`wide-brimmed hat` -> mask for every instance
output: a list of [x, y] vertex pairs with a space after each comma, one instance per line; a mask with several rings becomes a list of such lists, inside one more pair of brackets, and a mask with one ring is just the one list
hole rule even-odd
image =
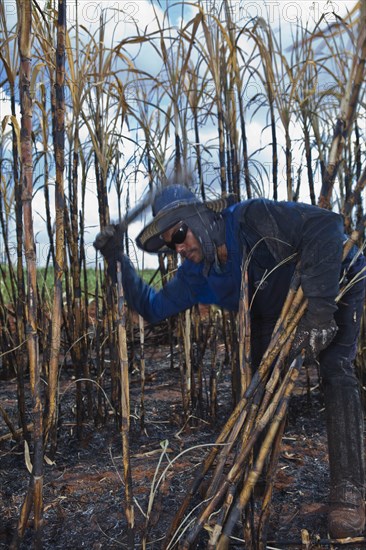
[[163, 233], [181, 221], [185, 221], [189, 224], [189, 217], [196, 215], [203, 206], [215, 212], [220, 212], [235, 201], [233, 194], [224, 198], [204, 202], [200, 200], [186, 187], [182, 185], [176, 184], [165, 187], [155, 197], [152, 207], [154, 218], [140, 233], [136, 239], [137, 246], [141, 249], [148, 252], [165, 252], [171, 251], [165, 244], [162, 238]]

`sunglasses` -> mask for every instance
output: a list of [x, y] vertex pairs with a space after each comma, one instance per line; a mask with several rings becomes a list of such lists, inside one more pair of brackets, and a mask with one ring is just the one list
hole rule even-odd
[[184, 222], [172, 235], [171, 240], [168, 242], [165, 241], [165, 245], [169, 247], [170, 249], [175, 250], [175, 246], [178, 244], [182, 244], [185, 241], [188, 229], [188, 227]]

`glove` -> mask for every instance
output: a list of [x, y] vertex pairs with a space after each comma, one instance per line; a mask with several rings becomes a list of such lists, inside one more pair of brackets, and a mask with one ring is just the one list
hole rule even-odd
[[100, 251], [101, 253], [107, 261], [109, 267], [115, 264], [118, 258], [123, 252], [123, 233], [118, 225], [110, 224], [97, 234], [96, 238], [93, 244], [96, 250]]
[[329, 321], [322, 324], [311, 322], [306, 314], [300, 321], [297, 328], [290, 353], [290, 363], [303, 349], [305, 352], [304, 364], [313, 364], [321, 351], [327, 348], [336, 335], [338, 328], [334, 320]]

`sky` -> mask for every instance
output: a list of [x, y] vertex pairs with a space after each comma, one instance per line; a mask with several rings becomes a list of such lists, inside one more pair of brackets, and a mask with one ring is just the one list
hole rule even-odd
[[[67, 25], [70, 32], [77, 21], [93, 36], [99, 28], [102, 11], [106, 14], [106, 26], [105, 41], [107, 45], [136, 34], [136, 31], [153, 33], [158, 30], [157, 17], [160, 22], [167, 21], [168, 16], [172, 26], [179, 26], [182, 17], [189, 21], [196, 12], [196, 8], [188, 3], [182, 12], [182, 5], [174, 1], [124, 0], [106, 0], [98, 1], [80, 0], [76, 2], [67, 2]], [[262, 0], [258, 1], [244, 0], [231, 0], [231, 16], [234, 22], [246, 23], [254, 17], [263, 17], [275, 29], [281, 29], [284, 50], [291, 50], [293, 40], [292, 31], [298, 22], [311, 28], [325, 13], [328, 22], [336, 21], [333, 13], [343, 17], [347, 10], [351, 10], [356, 2], [352, 0], [334, 1], [316, 1]], [[99, 220], [94, 178], [90, 174], [87, 187], [87, 259], [90, 265], [94, 265], [95, 255], [92, 243], [99, 228]], [[47, 238], [44, 222], [45, 217], [43, 192], [39, 190], [35, 193], [33, 202], [34, 220], [38, 256], [40, 264], [44, 263], [48, 250]], [[137, 55], [136, 64], [140, 69], [157, 74], [161, 65], [161, 58], [151, 46], [128, 45], [130, 55]], [[266, 143], [270, 138], [268, 133], [261, 126], [261, 119], [257, 117], [248, 126], [249, 147], [253, 150]], [[16, 24], [16, 0], [1, 0], [4, 6], [9, 29]], [[201, 5], [222, 19], [221, 0], [202, 0]], [[6, 92], [0, 89], [0, 110], [1, 120], [11, 112]], [[151, 217], [149, 210], [142, 219], [130, 225], [129, 232], [132, 242], [142, 227], [143, 223]], [[138, 251], [138, 262], [146, 267], [154, 267], [158, 264], [155, 255], [142, 255]], [[109, 199], [112, 221], [117, 218], [117, 200], [115, 190], [111, 189]], [[217, 136], [217, 128], [208, 126], [201, 133], [201, 137], [208, 143]], [[141, 175], [136, 195], [131, 197], [132, 204], [141, 196], [146, 188], [147, 180]], [[133, 154], [134, 146], [126, 138], [123, 142], [123, 150], [126, 157]], [[270, 148], [266, 148], [261, 155], [261, 163], [271, 165]], [[81, 135], [82, 140], [89, 138], [85, 125]], [[41, 8], [47, 4], [44, 0], [37, 0]], [[296, 128], [292, 135], [296, 138]]]

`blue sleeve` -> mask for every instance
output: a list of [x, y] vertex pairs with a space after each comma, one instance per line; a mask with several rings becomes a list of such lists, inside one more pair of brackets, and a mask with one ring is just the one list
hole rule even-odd
[[[122, 266], [122, 280], [125, 297], [128, 305], [145, 319], [151, 323], [156, 323], [166, 318], [174, 315], [191, 307], [199, 301], [193, 292], [183, 270], [179, 268], [175, 277], [170, 280], [161, 290], [157, 291], [151, 286], [144, 282], [142, 278], [138, 276], [134, 267], [128, 257], [122, 255], [120, 259]], [[111, 267], [107, 269], [113, 280], [115, 280]]]

